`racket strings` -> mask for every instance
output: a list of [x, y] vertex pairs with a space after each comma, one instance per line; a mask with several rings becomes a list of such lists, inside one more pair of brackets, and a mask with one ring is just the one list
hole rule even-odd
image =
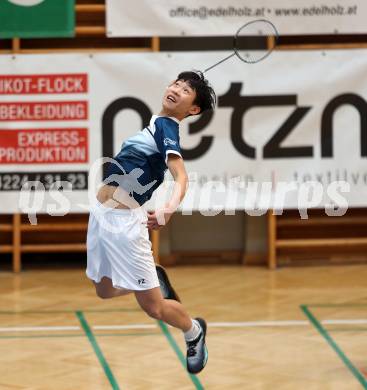
[[235, 35], [233, 41], [233, 53], [204, 70], [204, 73], [224, 62], [235, 55], [245, 63], [252, 64], [256, 63], [266, 58], [273, 51], [277, 44], [279, 36], [276, 28], [270, 21], [263, 19], [259, 19], [247, 23], [240, 28]]
[[236, 54], [242, 61], [253, 64], [262, 60], [272, 52], [278, 41], [278, 33], [274, 25], [267, 20], [255, 20], [244, 25], [238, 30], [234, 38], [234, 50]]
[[243, 61], [247, 63], [256, 63], [267, 57], [274, 49], [278, 41], [278, 34], [274, 25], [270, 22], [266, 20], [255, 20], [244, 25], [238, 30], [234, 38], [234, 50], [236, 55]]

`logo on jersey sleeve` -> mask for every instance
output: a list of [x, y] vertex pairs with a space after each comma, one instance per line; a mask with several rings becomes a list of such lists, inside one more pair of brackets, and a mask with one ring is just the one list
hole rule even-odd
[[177, 142], [169, 138], [164, 138], [164, 142], [163, 140], [165, 146], [176, 146], [177, 144]]

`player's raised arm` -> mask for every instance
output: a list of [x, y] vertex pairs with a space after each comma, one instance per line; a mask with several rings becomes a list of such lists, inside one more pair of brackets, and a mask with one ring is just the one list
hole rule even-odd
[[168, 157], [167, 166], [170, 172], [174, 179], [175, 183], [173, 192], [170, 200], [167, 207], [175, 211], [183, 199], [185, 195], [188, 183], [188, 178], [184, 164], [183, 160], [181, 157], [174, 154], [169, 154]]

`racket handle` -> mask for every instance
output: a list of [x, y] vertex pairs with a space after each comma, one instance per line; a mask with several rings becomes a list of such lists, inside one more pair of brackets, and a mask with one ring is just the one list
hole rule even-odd
[[205, 73], [218, 65], [224, 62], [235, 55], [235, 52], [234, 52], [225, 58], [216, 63], [203, 71], [203, 73]]

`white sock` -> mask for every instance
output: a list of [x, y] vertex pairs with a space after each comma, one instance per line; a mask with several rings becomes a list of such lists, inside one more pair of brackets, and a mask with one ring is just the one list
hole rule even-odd
[[194, 340], [198, 337], [201, 332], [201, 328], [200, 325], [197, 320], [192, 319], [192, 326], [190, 330], [186, 332], [184, 332], [184, 336], [186, 341], [190, 341]]

